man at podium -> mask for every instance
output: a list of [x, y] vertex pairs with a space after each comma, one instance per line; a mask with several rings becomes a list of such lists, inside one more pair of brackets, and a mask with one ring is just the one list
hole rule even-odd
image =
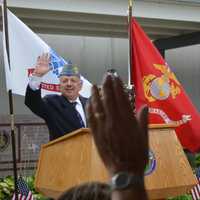
[[82, 87], [82, 82], [79, 71], [77, 67], [71, 64], [65, 65], [59, 75], [60, 85], [60, 89], [61, 95], [51, 94], [41, 98], [41, 87], [42, 77], [46, 74], [51, 70], [49, 63], [50, 59], [49, 54], [43, 54], [38, 57], [36, 64], [35, 69], [30, 77], [28, 85], [26, 90], [25, 101], [25, 105], [28, 106], [31, 111], [40, 117], [44, 119], [48, 127], [49, 131], [50, 140], [53, 140], [57, 138], [82, 127], [86, 127], [86, 122], [85, 113], [84, 109], [86, 104], [87, 99], [79, 95], [79, 93]]

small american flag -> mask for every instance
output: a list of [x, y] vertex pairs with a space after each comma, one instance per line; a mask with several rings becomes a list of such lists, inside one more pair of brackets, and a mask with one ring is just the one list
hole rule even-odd
[[[18, 200], [34, 200], [32, 193], [29, 189], [27, 184], [22, 177], [19, 177], [17, 181], [17, 186], [18, 196]], [[12, 200], [16, 200], [16, 197], [14, 193]]]
[[192, 187], [191, 193], [193, 200], [200, 200], [200, 167], [198, 167], [195, 172], [196, 172], [196, 176], [198, 180], [198, 184], [195, 186], [194, 187], [193, 189]]

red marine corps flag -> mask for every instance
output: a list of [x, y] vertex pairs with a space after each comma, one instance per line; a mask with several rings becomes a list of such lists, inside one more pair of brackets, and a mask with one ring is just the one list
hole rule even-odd
[[149, 117], [150, 123], [157, 124], [165, 123], [168, 124], [173, 124], [177, 125], [176, 132], [179, 139], [183, 147], [193, 152], [200, 150], [200, 116], [178, 80], [175, 75], [171, 70], [170, 67], [162, 57], [156, 48], [138, 24], [133, 17], [131, 24], [132, 52], [132, 64], [133, 62], [131, 78], [135, 86], [136, 94], [136, 109], [138, 110], [143, 104], [147, 104], [149, 107]]

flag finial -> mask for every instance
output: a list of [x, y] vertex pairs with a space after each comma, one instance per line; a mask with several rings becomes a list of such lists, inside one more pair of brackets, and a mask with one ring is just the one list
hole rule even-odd
[[133, 0], [129, 0], [129, 7], [132, 7], [133, 5]]

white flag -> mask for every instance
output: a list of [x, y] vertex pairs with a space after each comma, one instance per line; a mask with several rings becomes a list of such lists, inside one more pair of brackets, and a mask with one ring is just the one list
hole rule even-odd
[[[61, 70], [63, 65], [72, 62], [69, 60], [65, 60], [60, 56], [51, 48], [37, 35], [20, 20], [10, 11], [8, 9], [8, 23], [9, 39], [10, 61], [11, 70], [12, 88], [13, 93], [21, 95], [25, 95], [26, 87], [28, 83], [28, 77], [33, 70], [33, 66], [36, 64], [37, 57], [43, 53], [50, 53], [50, 57], [51, 59], [50, 63], [52, 70], [43, 77], [43, 81], [41, 86], [42, 88], [42, 93], [43, 97], [46, 93], [55, 93], [59, 92], [59, 81], [58, 76]], [[81, 96], [90, 97], [91, 83], [82, 77], [83, 81], [83, 87], [80, 92]]]
[[[6, 45], [5, 35], [5, 31], [4, 16], [5, 18], [4, 13], [4, 9], [2, 5], [2, 13], [3, 29], [3, 46], [4, 52], [3, 50], [4, 64], [5, 73], [6, 81], [6, 85], [7, 91], [11, 89], [12, 88], [11, 77], [11, 73], [8, 60]], [[2, 2], [2, 1], [0, 2], [1, 4]]]

